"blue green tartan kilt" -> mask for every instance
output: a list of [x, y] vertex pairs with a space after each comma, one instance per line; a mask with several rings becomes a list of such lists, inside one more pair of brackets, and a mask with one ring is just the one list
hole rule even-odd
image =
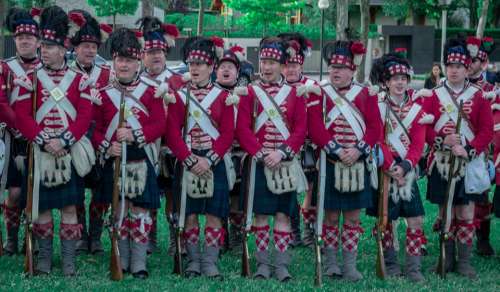
[[[264, 165], [261, 163], [257, 163], [255, 177], [255, 189], [253, 209], [253, 213], [261, 215], [274, 215], [277, 213], [283, 213], [290, 217], [297, 213], [298, 209], [297, 192], [291, 192], [280, 194], [273, 194], [268, 188], [266, 178], [264, 172]], [[245, 204], [245, 194], [248, 176], [246, 174], [247, 168], [245, 168], [242, 184], [242, 192], [240, 204], [242, 208]]]
[[[389, 220], [395, 220], [401, 217], [406, 218], [410, 218], [414, 217], [423, 216], [425, 213], [422, 201], [417, 183], [416, 179], [412, 186], [412, 196], [410, 201], [400, 199], [396, 204], [389, 193], [388, 202], [388, 216]], [[379, 195], [377, 190], [372, 189], [372, 201], [373, 207], [367, 208], [365, 213], [370, 216], [377, 217], [378, 215], [378, 201]]]
[[8, 170], [6, 187], [21, 187], [24, 182], [28, 177], [20, 171], [17, 167], [15, 161], [15, 157], [19, 155], [26, 157], [28, 144], [26, 140], [20, 139], [11, 139], [11, 145]]
[[[427, 190], [427, 195], [426, 197], [431, 203], [441, 205], [445, 203], [445, 195], [447, 188], [448, 182], [442, 178], [437, 169], [437, 167], [434, 167], [428, 179]], [[484, 194], [465, 194], [464, 178], [462, 178], [456, 182], [455, 187], [455, 191], [453, 201], [453, 205], [466, 205], [470, 202], [479, 202], [483, 200]]]
[[[335, 189], [334, 163], [327, 159], [326, 164], [325, 198], [324, 208], [329, 211], [350, 210], [363, 209], [372, 207], [372, 189], [370, 183], [370, 179], [369, 172], [365, 169], [364, 186], [365, 184], [364, 191], [342, 193]], [[341, 162], [334, 162], [339, 163]]]
[[[42, 182], [40, 182], [39, 195], [39, 211], [42, 212], [53, 209], [61, 209], [68, 206], [79, 205], [84, 200], [85, 190], [84, 179], [78, 175], [73, 165], [71, 167], [71, 176], [70, 181], [65, 184], [49, 188], [44, 186]], [[23, 209], [26, 205], [27, 183], [27, 179], [23, 181], [21, 191], [23, 200], [21, 202]]]
[[[195, 199], [187, 195], [186, 206], [186, 216], [193, 214], [199, 214], [203, 215], [208, 214], [224, 219], [229, 216], [229, 189], [225, 165], [222, 160], [212, 169], [214, 176], [214, 192], [212, 198], [203, 198]], [[176, 202], [180, 202], [181, 187], [177, 178], [174, 182], [173, 189], [175, 190]], [[175, 176], [181, 175], [179, 172], [180, 168], [176, 168], [176, 172]], [[200, 156], [204, 156], [205, 152], [201, 152]]]
[[500, 218], [500, 186], [498, 185], [496, 185], [495, 192], [493, 199], [493, 212], [496, 217]]
[[[137, 207], [148, 209], [156, 209], [160, 208], [160, 191], [157, 182], [157, 176], [154, 168], [150, 161], [146, 157], [147, 170], [145, 190], [141, 195], [131, 199], [127, 198], [127, 200]], [[114, 166], [113, 168], [114, 159], [112, 158], [106, 160], [103, 169], [103, 173], [100, 185], [95, 188], [93, 195], [93, 201], [96, 203], [108, 204], [112, 203], [112, 197], [114, 185]]]

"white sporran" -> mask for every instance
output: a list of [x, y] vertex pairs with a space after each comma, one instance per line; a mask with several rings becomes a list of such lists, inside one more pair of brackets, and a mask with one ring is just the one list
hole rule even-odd
[[71, 177], [71, 155], [67, 154], [63, 157], [57, 158], [50, 153], [41, 151], [40, 154], [40, 159], [39, 168], [41, 176], [40, 179], [43, 185], [48, 188], [54, 187], [65, 184], [70, 181]]
[[294, 160], [290, 161], [281, 161], [280, 166], [274, 169], [269, 169], [268, 167], [264, 167], [264, 172], [266, 179], [268, 189], [273, 193], [278, 195], [289, 192], [296, 191], [298, 186], [298, 175], [296, 166]]
[[[125, 181], [124, 188], [125, 196], [131, 199], [142, 195], [145, 189], [148, 170], [146, 159], [141, 161], [133, 162], [128, 162], [125, 167]], [[118, 185], [121, 187], [121, 175], [118, 181]]]
[[194, 199], [210, 198], [213, 197], [214, 187], [214, 177], [213, 172], [209, 169], [209, 174], [205, 177], [201, 177], [196, 175], [190, 171], [186, 171], [186, 181], [183, 183], [186, 183], [186, 189], [188, 196]]
[[481, 194], [488, 190], [491, 186], [490, 177], [488, 171], [487, 164], [484, 157], [484, 153], [481, 153], [479, 156], [473, 159], [468, 163], [466, 164], [465, 171], [465, 180], [464, 178], [465, 192], [468, 194]]
[[363, 191], [365, 187], [365, 161], [359, 161], [352, 165], [353, 166], [348, 166], [343, 163], [339, 162], [334, 163], [334, 168], [335, 182], [334, 186], [336, 190], [342, 193], [357, 192]]

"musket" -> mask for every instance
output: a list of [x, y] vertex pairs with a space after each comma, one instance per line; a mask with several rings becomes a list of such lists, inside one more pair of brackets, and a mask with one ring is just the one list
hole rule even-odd
[[[386, 269], [383, 250], [383, 233], [386, 229], [388, 221], [388, 195], [390, 180], [390, 178], [383, 170], [381, 166], [378, 171], [378, 204], [377, 215], [378, 217], [376, 227], [377, 256], [376, 265], [376, 276], [381, 279], [386, 279]], [[385, 123], [384, 134], [384, 143], [388, 143], [388, 136], [391, 129], [390, 113], [389, 104], [386, 103]], [[375, 145], [378, 148], [380, 149], [380, 145]], [[377, 154], [380, 151], [376, 151]]]
[[[455, 164], [460, 163], [460, 159], [454, 155], [450, 149], [449, 158], [449, 165], [448, 182], [445, 195], [445, 204], [443, 208], [443, 219], [441, 224], [440, 239], [440, 250], [437, 268], [437, 271], [441, 278], [446, 278], [446, 259], [445, 244], [449, 237], [449, 233], [451, 222], [451, 214], [455, 188], [454, 187], [455, 182], [453, 180], [460, 168], [460, 165]], [[462, 120], [462, 115], [463, 101], [461, 101], [459, 107], [458, 112], [458, 116], [456, 126], [456, 133], [460, 135], [460, 131]], [[455, 167], [457, 169], [455, 172]]]
[[[9, 69], [6, 85], [6, 92], [7, 100], [10, 101], [11, 87], [10, 85], [12, 77], [11, 72]], [[0, 256], [3, 256], [4, 251], [3, 250], [3, 236], [1, 228], [0, 229]], [[3, 210], [2, 206], [5, 202], [1, 200], [3, 198], [3, 194], [4, 193], [0, 194], [0, 215], [2, 214], [2, 210]], [[7, 135], [7, 128], [5, 128], [4, 131], [4, 136]], [[4, 190], [1, 186], [0, 188], [3, 192]], [[6, 175], [5, 172], [1, 175]], [[8, 164], [8, 161], [6, 161], [6, 164]]]
[[[185, 183], [186, 169], [180, 162], [179, 164], [180, 170], [178, 178], [180, 180], [178, 186], [179, 184], [181, 188], [180, 197], [180, 202], [177, 202], [176, 206], [178, 219], [176, 229], [176, 239], [174, 259], [174, 274], [183, 275], [182, 262], [182, 252], [181, 237], [184, 231], [185, 220], [185, 216], [187, 196], [187, 187]], [[190, 99], [190, 84], [187, 84], [187, 89], [185, 105], [184, 120], [182, 136], [183, 141], [189, 146], [190, 142], [188, 138], [188, 130]]]
[[[124, 165], [123, 159], [126, 163], [125, 151], [126, 147], [125, 141], [121, 143], [122, 151], [121, 156], [115, 157], [114, 164], [113, 182], [114, 182], [112, 197], [111, 220], [112, 224], [111, 245], [110, 270], [111, 279], [115, 281], [121, 281], [123, 278], [123, 274], [118, 245], [119, 233], [119, 229], [122, 222], [121, 217], [118, 221], [116, 215], [120, 202], [120, 195], [122, 195], [124, 186], [124, 175], [125, 173], [122, 168]], [[121, 126], [125, 120], [125, 94], [122, 88], [121, 93], [119, 115], [119, 121], [118, 125]], [[124, 212], [123, 203], [120, 212]], [[117, 183], [121, 177], [121, 184]], [[123, 202], [125, 198], [121, 198]]]
[[[251, 273], [250, 272], [248, 240], [249, 235], [251, 231], [253, 215], [253, 209], [255, 190], [255, 181], [256, 161], [257, 163], [256, 157], [248, 156], [249, 161], [248, 166], [245, 194], [245, 206], [244, 210], [245, 218], [245, 225], [243, 230], [242, 245], [243, 252], [242, 255], [242, 270], [241, 275], [244, 277], [249, 277]], [[252, 120], [252, 133], [255, 133], [256, 128], [257, 110], [257, 98], [255, 98], [253, 103]]]
[[[34, 272], [33, 261], [33, 249], [32, 226], [32, 213], [33, 203], [34, 165], [34, 145], [31, 141], [28, 146], [28, 172], [27, 193], [27, 197], [25, 211], [25, 220], [24, 224], [25, 230], [25, 249], [24, 268], [24, 272], [29, 276], [33, 276]], [[32, 109], [33, 118], [37, 117], [36, 116], [37, 108], [37, 70], [34, 70], [33, 75], [33, 86]]]

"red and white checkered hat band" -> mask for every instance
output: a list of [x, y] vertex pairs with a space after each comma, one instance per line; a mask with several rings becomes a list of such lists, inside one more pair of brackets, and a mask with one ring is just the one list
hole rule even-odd
[[487, 60], [488, 56], [488, 54], [484, 51], [483, 50], [479, 50], [478, 53], [477, 58], [481, 60], [482, 61], [483, 61]]
[[[130, 48], [132, 47], [128, 48], [127, 49], [127, 54], [129, 55], [125, 57], [128, 57], [138, 59], [138, 60], [141, 59], [141, 55], [139, 50], [134, 48]], [[119, 56], [120, 54], [116, 52], [113, 53], [113, 58]]]
[[165, 42], [158, 40], [149, 40], [144, 42], [144, 51], [152, 50], [153, 49], [158, 49], [165, 50], [169, 47], [168, 46]]
[[36, 26], [32, 24], [21, 24], [16, 27], [15, 34], [16, 36], [20, 34], [31, 34], [36, 36], [38, 35], [38, 31]]
[[64, 46], [66, 45], [65, 41], [67, 40], [65, 39], [56, 38], [56, 31], [48, 29], [43, 29], [42, 32], [42, 37], [41, 35], [42, 40], [49, 41], [56, 43], [59, 45]]
[[408, 67], [401, 64], [396, 64], [391, 66], [390, 65], [389, 69], [388, 69], [391, 76], [400, 74], [401, 75], [409, 75], [409, 71]]
[[353, 62], [352, 58], [349, 57], [344, 55], [341, 55], [333, 54], [330, 60], [330, 65], [342, 65], [354, 70], [356, 67]]
[[91, 42], [98, 43], [99, 45], [100, 41], [95, 36], [91, 35], [82, 35], [80, 38], [80, 42]]
[[187, 59], [187, 63], [194, 62], [204, 62], [210, 65], [213, 64], [213, 60], [207, 52], [200, 50], [191, 50], [189, 54]]
[[260, 50], [260, 54], [259, 55], [260, 59], [270, 59], [275, 60], [281, 63], [282, 55], [283, 54], [281, 50], [273, 48], [264, 48]]
[[302, 65], [303, 63], [304, 65], [304, 57], [302, 55], [298, 54], [297, 53], [294, 57], [290, 57], [287, 61], [287, 63], [297, 63]]
[[471, 61], [465, 54], [454, 53], [450, 53], [447, 57], [447, 61], [446, 64], [450, 64], [457, 63], [462, 64], [465, 66], [469, 66], [469, 65]]

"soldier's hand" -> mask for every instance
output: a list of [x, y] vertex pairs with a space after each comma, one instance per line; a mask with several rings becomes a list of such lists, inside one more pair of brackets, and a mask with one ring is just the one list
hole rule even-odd
[[56, 156], [58, 158], [64, 157], [68, 152], [64, 149], [59, 150], [61, 151], [56, 152], [54, 156]]
[[113, 141], [115, 142], [112, 142], [110, 147], [108, 148], [107, 153], [109, 156], [116, 157], [121, 156], [121, 145], [119, 142]]
[[357, 148], [351, 147], [352, 148], [348, 148], [344, 149], [343, 154], [344, 159], [341, 158], [342, 162], [350, 166], [351, 165], [358, 161], [358, 160], [361, 155], [361, 153]]
[[128, 128], [118, 128], [117, 131], [116, 136], [118, 141], [121, 142], [134, 142], [134, 137], [132, 133], [132, 130]]
[[446, 145], [450, 147], [461, 144], [461, 142], [460, 135], [456, 134], [450, 134], [446, 136], [443, 142]]
[[464, 147], [461, 145], [459, 144], [452, 147], [452, 151], [453, 155], [458, 156], [456, 157], [468, 158], [468, 154]]
[[282, 154], [280, 152], [276, 151], [272, 151], [268, 153], [267, 153], [264, 158], [264, 162], [268, 168], [273, 169], [279, 166], [280, 163], [283, 158]]
[[207, 171], [210, 170], [210, 166], [207, 159], [203, 157], [197, 156], [196, 155], [197, 161], [197, 162], [191, 169], [191, 170], [195, 175], [200, 176], [204, 176]]
[[404, 171], [402, 167], [400, 166], [395, 166], [391, 169], [390, 174], [390, 176], [397, 180], [402, 179], [404, 176]]

